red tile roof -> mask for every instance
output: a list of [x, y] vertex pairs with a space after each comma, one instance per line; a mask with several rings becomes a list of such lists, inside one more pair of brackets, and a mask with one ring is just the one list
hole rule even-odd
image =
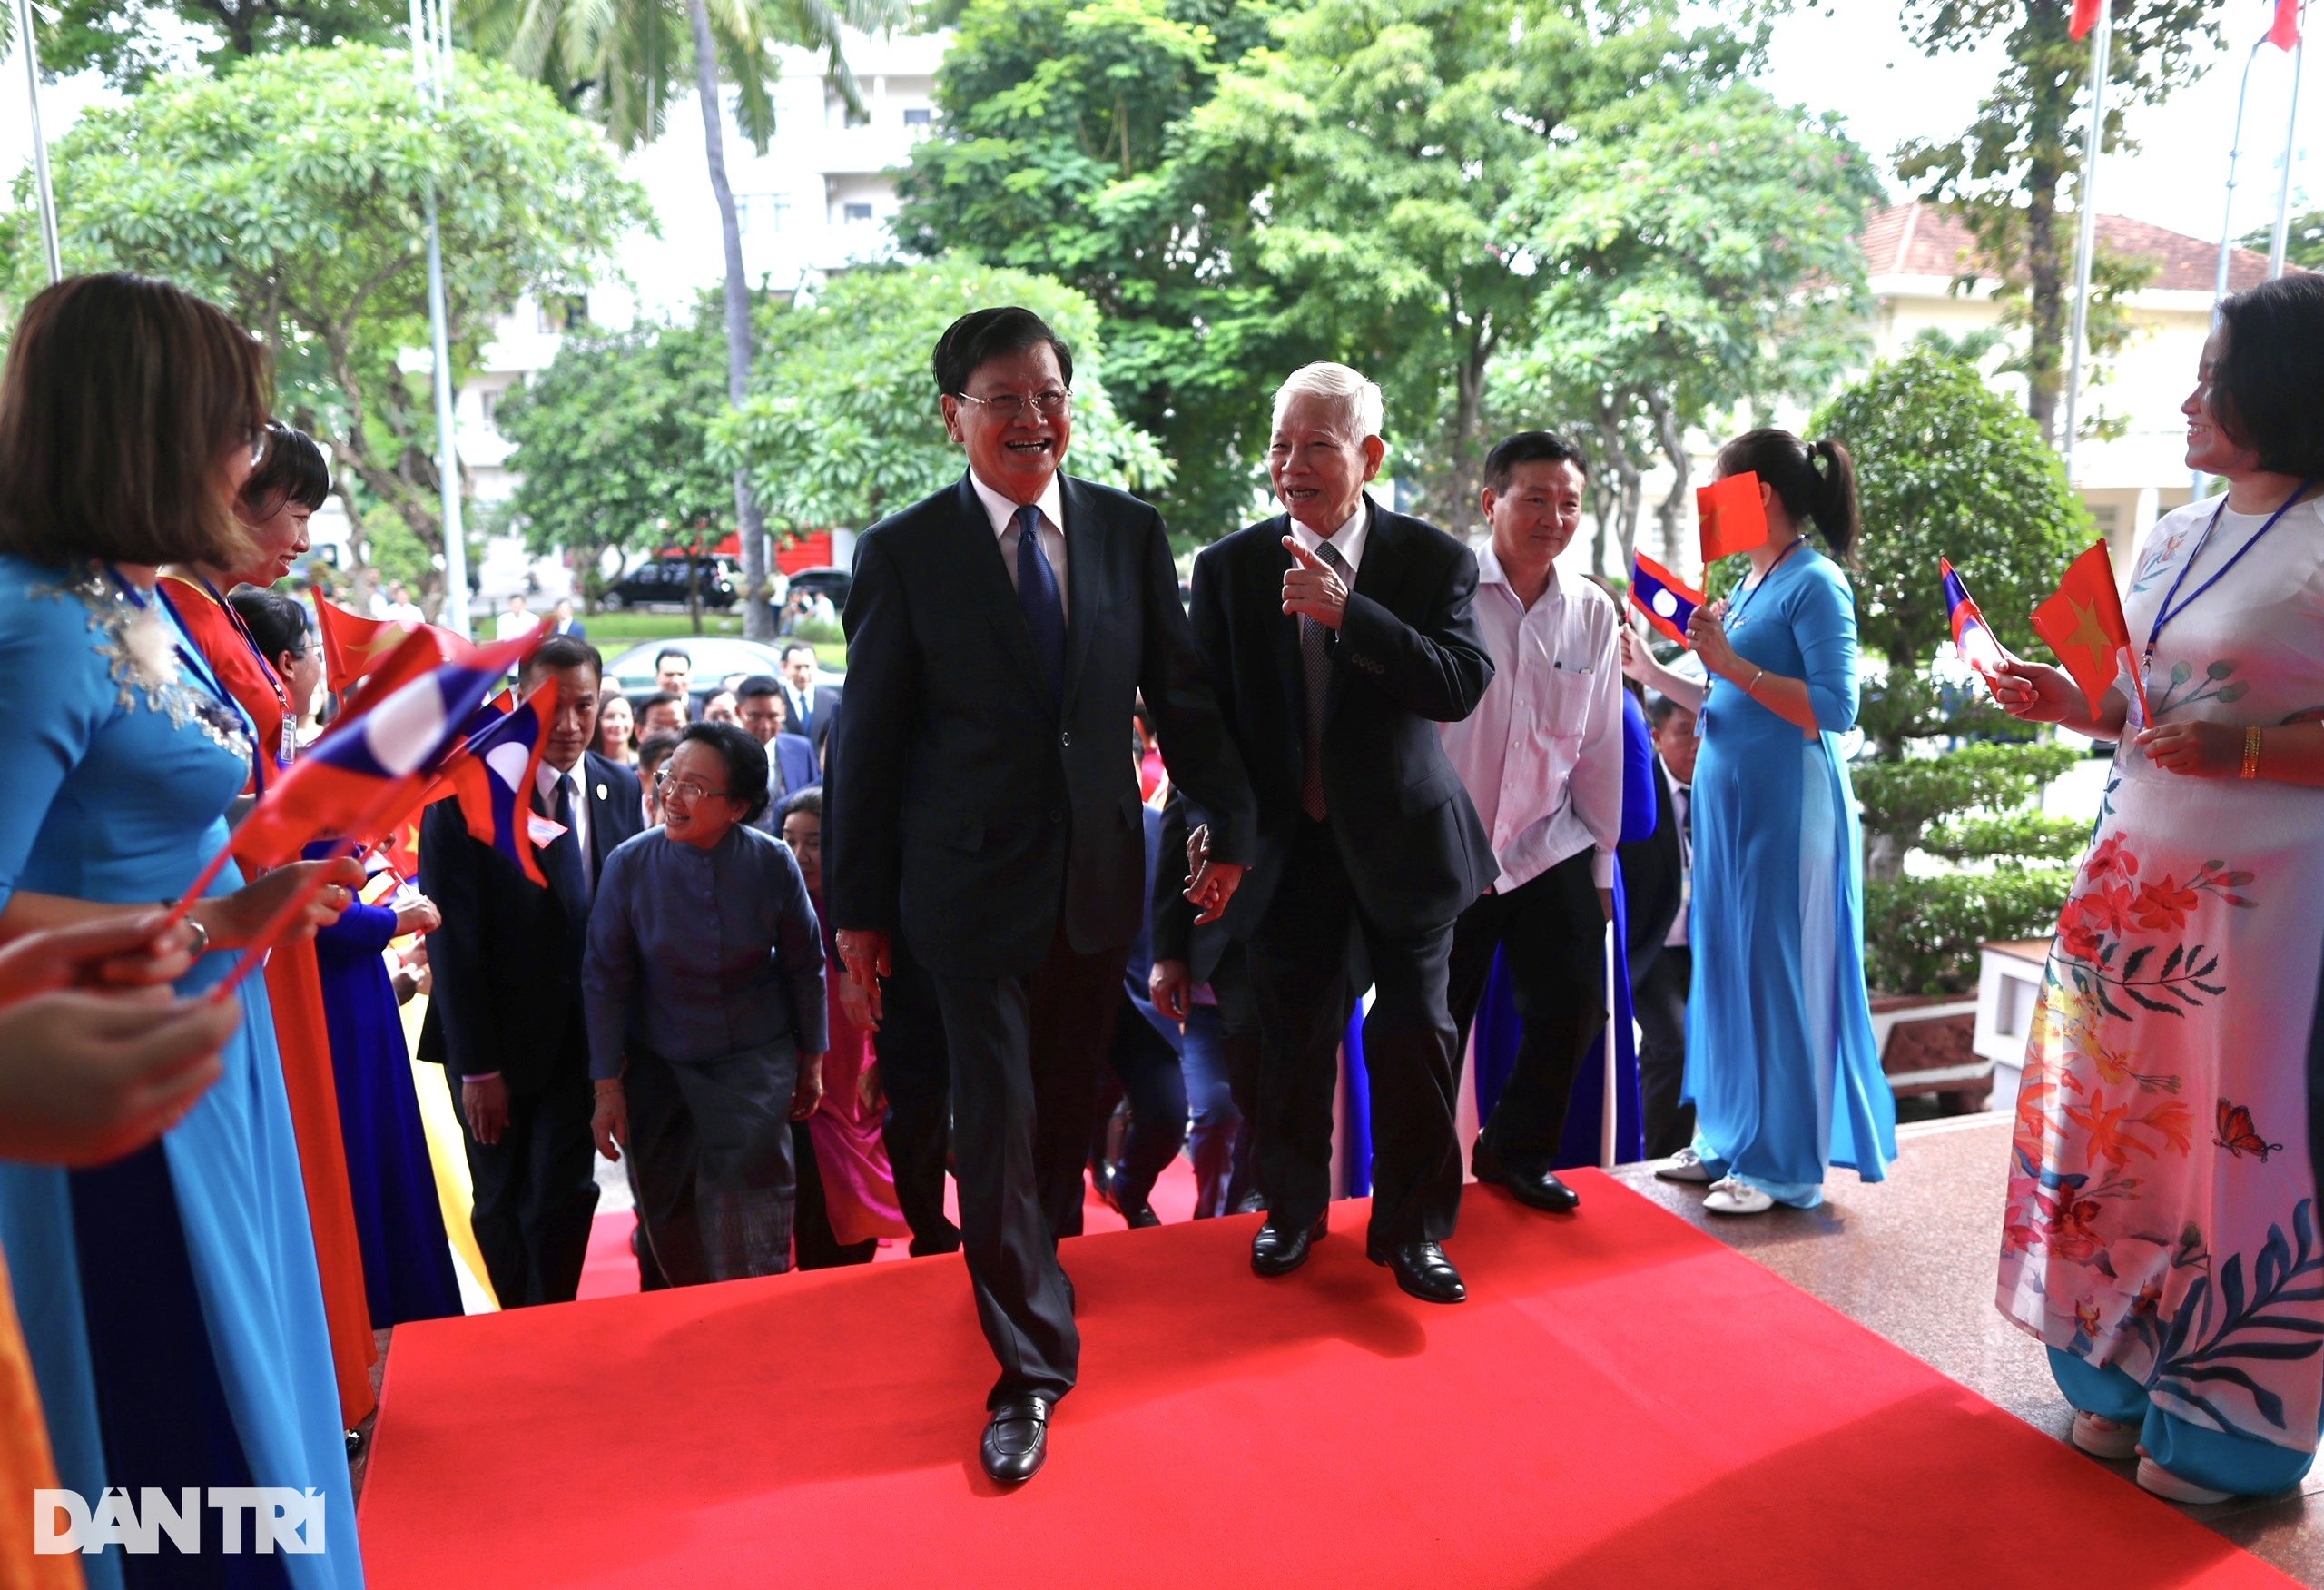
[[[1861, 241], [1870, 274], [1952, 277], [1980, 270], [1973, 240], [1962, 220], [1942, 206], [1917, 200], [1876, 211], [1868, 221]], [[2208, 291], [2214, 286], [2218, 242], [2192, 237], [2125, 216], [2100, 214], [2097, 228], [2102, 245], [2115, 253], [2154, 260], [2160, 267], [2149, 286], [2169, 290]], [[2267, 256], [2239, 247], [2230, 252], [2230, 291], [2249, 288], [2266, 279]]]

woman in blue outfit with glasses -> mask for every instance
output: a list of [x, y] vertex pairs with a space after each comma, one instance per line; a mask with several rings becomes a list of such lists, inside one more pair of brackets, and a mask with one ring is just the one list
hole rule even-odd
[[1700, 746], [1691, 794], [1694, 869], [1685, 1094], [1697, 1109], [1696, 1141], [1658, 1176], [1711, 1184], [1705, 1209], [1731, 1216], [1819, 1204], [1827, 1166], [1837, 1163], [1877, 1181], [1895, 1155], [1895, 1107], [1874, 1042], [1864, 977], [1860, 831], [1841, 736], [1855, 726], [1858, 700], [1853, 593], [1842, 568], [1860, 531], [1853, 466], [1844, 447], [1828, 438], [1811, 446], [1786, 430], [1757, 430], [1730, 441], [1717, 460], [1719, 478], [1749, 472], [1758, 479], [1769, 536], [1748, 554], [1751, 571], [1731, 600], [1698, 609], [1688, 639], [1711, 678], [1706, 686], [1654, 666], [1649, 682], [1699, 716]]

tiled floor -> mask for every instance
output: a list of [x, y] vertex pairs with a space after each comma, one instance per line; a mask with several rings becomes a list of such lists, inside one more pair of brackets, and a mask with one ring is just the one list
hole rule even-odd
[[[1702, 1189], [1659, 1181], [1645, 1166], [1613, 1171], [1620, 1180], [2033, 1425], [2063, 1437], [2071, 1419], [2036, 1344], [2003, 1318], [1992, 1300], [2009, 1142], [2009, 1117], [1990, 1113], [1899, 1128], [1900, 1156], [1886, 1182], [1866, 1185], [1837, 1170], [1827, 1185], [1827, 1202], [1812, 1212], [1779, 1209], [1759, 1217], [1724, 1219], [1701, 1212]], [[2187, 1509], [2191, 1516], [2309, 1585], [2324, 1586], [2324, 1474], [2295, 1497]], [[1996, 1516], [2001, 1516], [2005, 1481], [1996, 1478]], [[2129, 1484], [2132, 1464], [2112, 1465]]]

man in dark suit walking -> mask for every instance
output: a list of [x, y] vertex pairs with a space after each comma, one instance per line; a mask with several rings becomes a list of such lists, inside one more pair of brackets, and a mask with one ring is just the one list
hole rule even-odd
[[600, 654], [585, 641], [557, 636], [545, 641], [526, 666], [519, 685], [527, 692], [553, 676], [560, 695], [539, 767], [533, 808], [566, 830], [537, 853], [547, 887], [530, 883], [514, 863], [470, 835], [457, 802], [438, 801], [423, 816], [420, 837], [421, 885], [443, 914], [428, 947], [443, 1063], [463, 1123], [474, 1190], [473, 1227], [496, 1293], [503, 1308], [573, 1299], [581, 1276], [596, 1199], [590, 1121], [593, 1104], [579, 981], [594, 885], [607, 854], [643, 827], [635, 772], [591, 752], [603, 673]]
[[1642, 1036], [1639, 1055], [1645, 1152], [1649, 1159], [1669, 1158], [1690, 1144], [1694, 1127], [1694, 1109], [1681, 1102], [1686, 1048], [1685, 1023], [1691, 970], [1688, 917], [1691, 868], [1690, 785], [1697, 747], [1697, 715], [1668, 696], [1657, 696], [1649, 709], [1655, 746], [1656, 826], [1649, 838], [1619, 846], [1629, 924], [1628, 960], [1633, 1006]]
[[1059, 473], [1070, 437], [1071, 353], [1036, 314], [1014, 308], [980, 311], [953, 322], [931, 360], [948, 433], [968, 454], [965, 479], [871, 528], [860, 540], [845, 623], [850, 646], [846, 699], [830, 749], [839, 774], [826, 815], [827, 897], [849, 975], [874, 999], [897, 932], [932, 977], [949, 1044], [962, 1243], [983, 1328], [1001, 1366], [980, 1453], [987, 1474], [1002, 1482], [1028, 1479], [1043, 1461], [1049, 1408], [1075, 1384], [1079, 1341], [1055, 1238], [1077, 1230], [1098, 1062], [1109, 1040], [1128, 947], [1144, 910], [1144, 835], [1138, 790], [1123, 734], [1140, 690], [1161, 726], [1170, 773], [1210, 813], [1213, 866], [1191, 887], [1212, 906], [1232, 894], [1249, 841], [1251, 795], [1191, 643], [1160, 515], [1132, 497]]
[[840, 686], [819, 681], [819, 660], [813, 647], [803, 640], [788, 641], [781, 651], [782, 682], [788, 721], [786, 732], [806, 737], [819, 758], [824, 753], [835, 709], [843, 691]]
[[[1253, 1244], [1252, 1267], [1265, 1276], [1295, 1270], [1325, 1230], [1337, 1049], [1353, 995], [1349, 953], [1360, 939], [1376, 994], [1364, 1033], [1372, 1098], [1374, 1190], [1366, 1250], [1409, 1292], [1430, 1301], [1460, 1302], [1466, 1290], [1439, 1244], [1454, 1230], [1462, 1180], [1454, 1120], [1455, 1032], [1446, 991], [1453, 922], [1497, 875], [1488, 839], [1434, 726], [1464, 718], [1476, 707], [1494, 671], [1472, 609], [1479, 564], [1466, 546], [1429, 524], [1380, 507], [1364, 489], [1384, 456], [1380, 389], [1346, 366], [1316, 363], [1295, 372], [1276, 394], [1269, 477], [1287, 512], [1228, 536], [1196, 557], [1193, 575], [1192, 627], [1258, 799], [1259, 855], [1232, 909], [1252, 918], [1247, 957], [1262, 1032], [1258, 1151], [1269, 1214]], [[1187, 790], [1190, 815], [1201, 817], [1198, 791]]]

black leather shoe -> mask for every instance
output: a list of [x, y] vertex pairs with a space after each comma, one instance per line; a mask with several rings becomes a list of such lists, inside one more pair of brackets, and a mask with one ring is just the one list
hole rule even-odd
[[1050, 1405], [1038, 1397], [1009, 1397], [992, 1409], [980, 1443], [980, 1459], [985, 1474], [998, 1484], [1013, 1485], [1029, 1479], [1042, 1466], [1046, 1454], [1046, 1429]]
[[1373, 1262], [1389, 1267], [1402, 1290], [1423, 1300], [1448, 1304], [1464, 1301], [1467, 1291], [1457, 1271], [1434, 1240], [1419, 1240], [1387, 1249], [1368, 1245], [1367, 1255]]
[[1231, 1212], [1236, 1214], [1254, 1212], [1264, 1212], [1265, 1206], [1263, 1195], [1255, 1188], [1245, 1193], [1238, 1200]]
[[1255, 1237], [1251, 1258], [1252, 1269], [1262, 1276], [1282, 1276], [1298, 1269], [1307, 1259], [1313, 1242], [1326, 1235], [1328, 1215], [1321, 1215], [1309, 1228], [1287, 1230], [1275, 1223], [1272, 1219], [1263, 1224]]
[[1481, 1139], [1472, 1155], [1472, 1170], [1479, 1182], [1504, 1186], [1517, 1201], [1535, 1209], [1555, 1213], [1570, 1212], [1578, 1207], [1579, 1196], [1547, 1168], [1538, 1170], [1521, 1169], [1505, 1164]]
[[1141, 1201], [1122, 1211], [1128, 1226], [1131, 1229], [1141, 1229], [1158, 1226], [1163, 1223], [1151, 1206], [1150, 1201]]

